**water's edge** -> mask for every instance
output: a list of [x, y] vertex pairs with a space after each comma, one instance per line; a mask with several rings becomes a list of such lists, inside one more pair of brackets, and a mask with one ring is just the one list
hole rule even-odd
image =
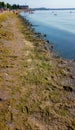
[[58, 54], [58, 53], [54, 48], [54, 47], [53, 43], [48, 40], [44, 37], [47, 37], [41, 33], [37, 32], [34, 28], [34, 24], [33, 26], [32, 23], [24, 17], [22, 16], [21, 15], [20, 13], [19, 16], [22, 20], [27, 22], [29, 26], [29, 27], [33, 32], [33, 34], [37, 36], [38, 34], [39, 38], [40, 39], [46, 44], [44, 44], [46, 48], [47, 51], [51, 53], [52, 51], [52, 56], [55, 58], [62, 59], [68, 61], [73, 61], [71, 60], [66, 59], [62, 57]]
[[36, 15], [35, 11], [34, 14], [30, 15], [32, 14], [29, 14], [21, 13], [21, 16], [28, 20], [28, 23], [29, 21], [32, 25], [33, 30], [34, 29], [36, 33], [41, 33], [42, 35], [46, 34], [46, 38], [45, 36], [44, 39], [50, 41], [50, 45], [52, 43], [54, 50], [58, 55], [67, 60], [71, 60], [75, 59], [75, 50], [74, 52], [75, 48], [75, 34], [72, 33], [64, 30], [62, 30], [58, 28], [51, 26], [46, 25], [41, 22], [38, 21], [33, 18], [36, 17], [32, 15]]

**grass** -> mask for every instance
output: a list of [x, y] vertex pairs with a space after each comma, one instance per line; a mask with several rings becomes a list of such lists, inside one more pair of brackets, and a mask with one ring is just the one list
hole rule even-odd
[[[0, 25], [4, 23], [1, 22], [5, 22], [5, 20], [9, 19], [8, 15], [11, 18], [16, 19], [17, 23], [15, 27], [19, 28], [22, 33], [24, 37], [23, 37], [25, 41], [24, 46], [21, 51], [21, 55], [19, 56], [15, 55], [13, 51], [12, 53], [12, 49], [11, 46], [9, 51], [9, 48], [4, 43], [0, 43], [0, 62], [1, 60], [0, 69], [1, 69], [0, 76], [0, 81], [1, 85], [0, 89], [2, 90], [3, 94], [7, 92], [7, 98], [5, 94], [6, 100], [1, 101], [0, 104], [0, 129], [3, 130], [12, 130], [10, 129], [19, 130], [40, 130], [43, 128], [44, 130], [47, 128], [53, 129], [53, 127], [51, 126], [60, 127], [62, 123], [63, 125], [62, 130], [66, 128], [67, 130], [67, 124], [73, 127], [74, 129], [74, 116], [69, 112], [69, 108], [65, 109], [65, 105], [69, 104], [71, 108], [72, 104], [73, 105], [71, 100], [69, 100], [69, 96], [67, 92], [65, 92], [63, 88], [62, 79], [68, 78], [68, 77], [70, 70], [70, 68], [68, 73], [67, 68], [68, 67], [58, 67], [59, 63], [61, 63], [60, 59], [56, 59], [52, 57], [52, 52], [47, 51], [46, 45], [45, 41], [40, 39], [41, 38], [37, 36], [39, 34], [35, 35], [33, 30], [28, 27], [31, 25], [29, 25], [26, 20], [25, 23], [17, 16], [13, 14], [13, 15], [8, 14], [6, 15], [2, 15], [0, 21]], [[5, 28], [1, 26], [2, 29], [0, 33], [1, 33], [1, 39], [3, 38], [5, 42], [5, 40], [10, 41], [14, 40], [14, 34], [11, 32], [10, 34], [10, 30], [12, 29]], [[5, 78], [8, 76], [8, 79]], [[12, 28], [11, 26], [8, 27]], [[4, 98], [3, 96], [2, 99]]]
[[[33, 104], [32, 106], [34, 107], [29, 106], [29, 108], [32, 108], [32, 112], [33, 114], [35, 110], [40, 111], [45, 115], [47, 116], [42, 116], [42, 121], [44, 117], [45, 118], [45, 122], [49, 117], [54, 118], [55, 113], [57, 113], [57, 115], [63, 119], [63, 117], [66, 117], [66, 119], [68, 114], [68, 110], [63, 109], [65, 108], [59, 109], [58, 108], [58, 112], [54, 112], [56, 111], [55, 109], [57, 104], [62, 102], [64, 101], [63, 94], [64, 96], [64, 92], [62, 91], [61, 92], [58, 90], [62, 90], [63, 87], [63, 84], [62, 86], [61, 81], [62, 77], [68, 77], [68, 75], [67, 68], [61, 67], [57, 67], [58, 65], [58, 58], [57, 60], [52, 58], [46, 50], [45, 51], [44, 45], [41, 40], [37, 37], [35, 36], [36, 38], [32, 37], [34, 36], [32, 30], [27, 30], [27, 27], [25, 26], [26, 29], [23, 32], [25, 38], [34, 44], [34, 48], [28, 56], [27, 58], [31, 59], [31, 61], [30, 63], [26, 62], [22, 64], [22, 69], [26, 70], [25, 71], [21, 78], [23, 79], [23, 85], [29, 84], [39, 86], [38, 90], [36, 90], [37, 92], [37, 94], [35, 92], [36, 97], [36, 101], [31, 103]], [[49, 100], [54, 103], [51, 104], [54, 104], [53, 109], [53, 111], [51, 106], [46, 107], [49, 109], [44, 108], [44, 105], [42, 110], [40, 106], [44, 102], [45, 105], [45, 102], [49, 101]], [[39, 96], [39, 100], [38, 101], [37, 96], [38, 95]], [[43, 94], [42, 92], [43, 90]], [[43, 87], [40, 87], [41, 86]]]
[[[6, 20], [7, 18], [6, 14], [2, 15], [4, 14], [0, 14], [0, 24]], [[1, 28], [1, 24], [0, 26]]]

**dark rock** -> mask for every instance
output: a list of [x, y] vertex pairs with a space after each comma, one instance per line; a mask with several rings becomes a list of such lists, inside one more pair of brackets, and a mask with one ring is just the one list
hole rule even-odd
[[48, 78], [46, 77], [45, 78], [48, 82]]
[[51, 45], [51, 49], [53, 49], [53, 45]]
[[49, 43], [50, 43], [48, 39], [46, 42]]
[[44, 38], [45, 37], [48, 35], [44, 34]]
[[51, 76], [52, 79], [54, 79], [54, 76]]
[[0, 29], [2, 26], [4, 25], [0, 25]]
[[67, 130], [74, 130], [71, 126], [67, 126]]
[[13, 119], [13, 113], [11, 111], [10, 115], [11, 113], [10, 118], [11, 116], [11, 122]]
[[64, 90], [70, 92], [74, 91], [73, 90], [73, 88], [69, 86], [63, 86]]
[[2, 100], [4, 99], [0, 98], [0, 102], [4, 101]]
[[8, 65], [5, 67], [8, 68]]
[[17, 127], [16, 130], [19, 130]]
[[29, 110], [27, 106], [25, 107], [28, 114]]
[[68, 76], [72, 79], [74, 79], [73, 75], [71, 74]]

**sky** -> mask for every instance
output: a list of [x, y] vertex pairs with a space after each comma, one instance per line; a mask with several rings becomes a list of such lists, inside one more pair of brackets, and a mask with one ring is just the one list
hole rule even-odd
[[18, 4], [22, 5], [25, 4], [30, 5], [28, 6], [32, 8], [35, 7], [42, 7], [55, 8], [75, 8], [75, 0], [0, 0], [1, 1], [3, 1], [7, 3], [14, 4]]

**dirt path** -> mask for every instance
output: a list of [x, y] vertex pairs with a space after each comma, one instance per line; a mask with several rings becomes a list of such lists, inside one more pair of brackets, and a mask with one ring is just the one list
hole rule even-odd
[[[22, 70], [21, 69], [21, 63], [24, 53], [26, 54], [28, 52], [24, 52], [23, 50], [25, 46], [29, 48], [32, 48], [32, 45], [28, 42], [26, 41], [22, 33], [21, 32], [19, 25], [19, 19], [14, 15], [10, 15], [9, 13], [5, 22], [4, 20], [1, 24], [1, 29], [0, 46], [0, 50], [1, 54], [0, 59], [1, 63], [0, 64], [0, 116], [0, 130], [15, 129], [15, 127], [12, 122], [12, 118], [17, 118], [15, 116], [18, 110], [16, 110], [16, 106], [19, 104], [21, 96], [22, 83], [20, 82], [20, 78], [19, 78], [21, 74]], [[13, 114], [14, 112], [14, 117], [13, 116], [12, 112]], [[29, 52], [28, 49], [27, 51]], [[26, 46], [25, 44], [26, 42]], [[3, 122], [4, 120], [4, 124]]]
[[[1, 42], [2, 42], [4, 47], [10, 52], [7, 53], [9, 53], [7, 57], [6, 56], [7, 64], [7, 68], [3, 69], [4, 74], [3, 72], [3, 74], [5, 79], [4, 81], [4, 85], [3, 86], [7, 85], [8, 87], [9, 83], [11, 87], [13, 83], [13, 87], [16, 83], [17, 85], [18, 80], [17, 79], [18, 72], [20, 63], [21, 55], [22, 50], [24, 46], [24, 43], [22, 34], [21, 34], [19, 29], [17, 27], [17, 23], [18, 23], [17, 19], [13, 17], [11, 17], [7, 19], [7, 21], [2, 23], [2, 25], [4, 29], [4, 31], [8, 31], [7, 34], [8, 32], [10, 33], [6, 35], [10, 35], [11, 32], [11, 35], [9, 39], [9, 37], [6, 39], [7, 36], [4, 36], [6, 37], [2, 39], [1, 37]], [[13, 20], [11, 19], [13, 18]], [[2, 94], [3, 96], [3, 93]]]

